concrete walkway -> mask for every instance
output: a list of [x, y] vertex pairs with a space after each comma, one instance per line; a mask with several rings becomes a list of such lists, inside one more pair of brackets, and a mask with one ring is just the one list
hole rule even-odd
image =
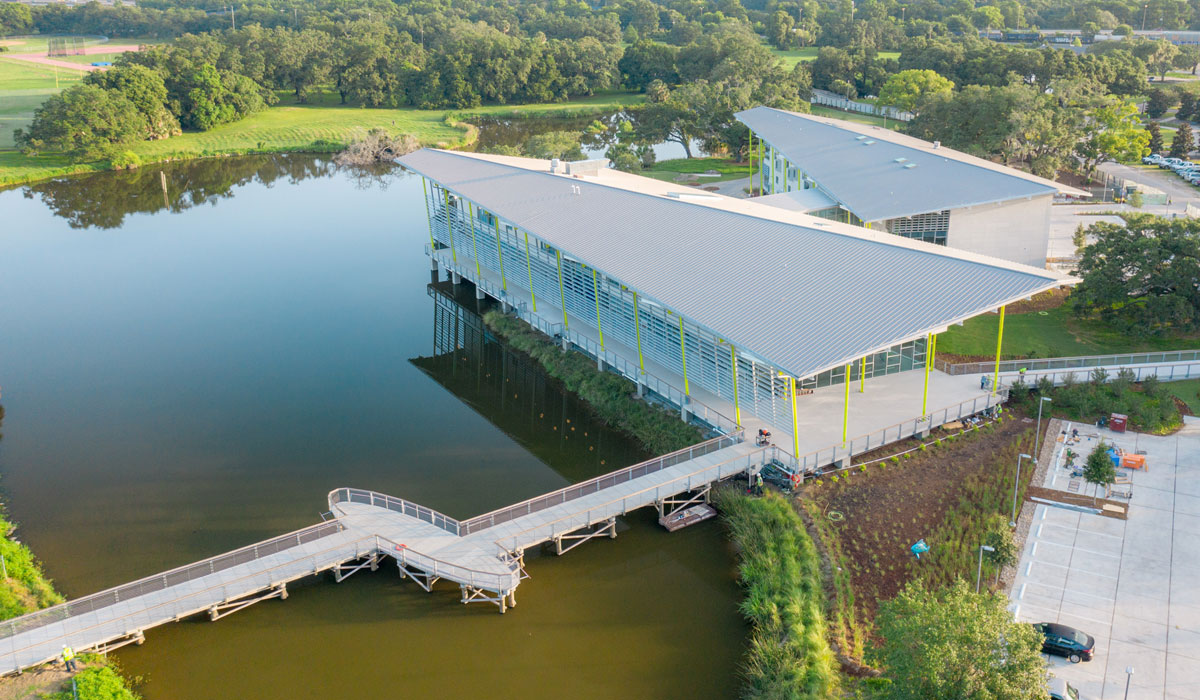
[[[1070, 449], [1085, 456], [1100, 439], [1129, 451], [1145, 450], [1148, 471], [1118, 470], [1133, 481], [1127, 521], [1034, 503], [1033, 522], [1010, 595], [1019, 620], [1031, 622], [1062, 622], [1097, 638], [1095, 659], [1075, 665], [1059, 657], [1048, 657], [1053, 673], [1069, 681], [1088, 699], [1124, 699], [1127, 667], [1133, 666], [1129, 699], [1200, 700], [1200, 421], [1187, 417], [1184, 429], [1175, 435], [1160, 437], [1128, 433], [1122, 435], [1088, 425], [1074, 425], [1085, 438]], [[1060, 442], [1041, 486], [1076, 493], [1093, 493], [1083, 480], [1069, 476]]]

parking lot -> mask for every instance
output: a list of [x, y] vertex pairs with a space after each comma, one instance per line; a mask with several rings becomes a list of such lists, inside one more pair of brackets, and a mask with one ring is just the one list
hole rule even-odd
[[[1053, 672], [1079, 689], [1083, 698], [1124, 699], [1128, 667], [1133, 667], [1128, 698], [1200, 700], [1200, 432], [1200, 420], [1190, 417], [1182, 432], [1166, 437], [1114, 433], [1091, 426], [1076, 426], [1085, 440], [1071, 448], [1085, 457], [1100, 438], [1131, 452], [1145, 450], [1148, 469], [1131, 473], [1132, 491], [1127, 520], [1029, 502], [1023, 507], [1034, 508], [1033, 522], [1010, 594], [1018, 620], [1033, 622], [1059, 622], [1079, 629], [1096, 638], [1096, 653], [1093, 661], [1074, 664], [1060, 657], [1048, 657]], [[1073, 493], [1089, 493], [1089, 487], [1063, 467], [1063, 444], [1059, 444], [1042, 486]]]

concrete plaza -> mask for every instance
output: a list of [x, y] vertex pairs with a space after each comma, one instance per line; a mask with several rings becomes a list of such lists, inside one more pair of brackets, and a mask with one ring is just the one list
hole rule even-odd
[[[1075, 665], [1060, 657], [1048, 657], [1052, 672], [1078, 688], [1083, 699], [1124, 699], [1128, 679], [1130, 699], [1200, 700], [1200, 420], [1189, 417], [1182, 431], [1166, 437], [1115, 433], [1088, 425], [1064, 423], [1068, 431], [1076, 427], [1083, 439], [1071, 448], [1084, 458], [1100, 439], [1131, 452], [1145, 451], [1148, 467], [1145, 471], [1118, 470], [1133, 481], [1127, 521], [1060, 507], [1026, 503], [1025, 508], [1034, 507], [1032, 523], [1010, 595], [1018, 620], [1030, 622], [1059, 622], [1080, 629], [1096, 638], [1095, 659]], [[1067, 492], [1090, 494], [1092, 488], [1065, 468], [1064, 444], [1058, 443], [1042, 486]]]

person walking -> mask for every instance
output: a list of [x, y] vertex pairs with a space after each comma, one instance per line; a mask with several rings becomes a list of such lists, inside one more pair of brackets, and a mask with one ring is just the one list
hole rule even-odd
[[760, 470], [760, 472], [756, 473], [754, 478], [755, 480], [755, 488], [757, 496], [762, 496], [764, 492], [764, 484], [762, 475]]
[[68, 672], [77, 672], [77, 665], [75, 659], [75, 653], [71, 647], [64, 645], [62, 647], [61, 657], [65, 665]]

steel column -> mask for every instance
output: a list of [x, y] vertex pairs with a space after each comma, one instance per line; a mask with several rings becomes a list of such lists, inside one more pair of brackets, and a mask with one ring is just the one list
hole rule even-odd
[[998, 378], [1002, 348], [1002, 342], [1005, 318], [1006, 306], [1001, 306], [999, 313], [999, 325], [997, 339], [995, 365], [994, 375], [991, 390], [992, 395], [995, 396], [998, 390]]
[[601, 320], [601, 308], [598, 288], [597, 273], [594, 267], [592, 270], [594, 297], [595, 297], [597, 320], [597, 327], [599, 335], [600, 351], [604, 352], [604, 338]]
[[474, 222], [475, 218], [474, 215], [473, 202], [468, 201], [469, 213], [469, 225], [472, 241], [473, 253], [477, 273], [476, 284], [480, 284], [482, 280], [477, 244]]
[[450, 245], [452, 253], [452, 260], [457, 266], [456, 248], [453, 235], [453, 228], [450, 215], [450, 203], [449, 192], [443, 187], [445, 210], [445, 216], [447, 223], [448, 232], [450, 240]]
[[529, 247], [529, 242], [528, 231], [524, 232], [524, 234], [527, 269], [529, 277], [529, 286], [531, 297], [533, 312], [536, 312], [536, 294], [534, 290], [533, 277]]
[[686, 352], [684, 320], [680, 313], [679, 318], [681, 355], [685, 395], [690, 398], [690, 388], [687, 375]]
[[843, 427], [842, 440], [843, 447], [847, 441], [848, 421], [848, 412], [850, 389], [850, 374], [851, 364], [845, 364], [845, 381]]
[[740, 399], [738, 389], [738, 379], [736, 349], [732, 342], [730, 345], [731, 351], [733, 388], [735, 408], [735, 424], [740, 427], [742, 424], [740, 412]]
[[[641, 343], [640, 334], [640, 321], [638, 295], [635, 290], [633, 293], [633, 301], [635, 321], [635, 335], [639, 360], [639, 368], [641, 376], [645, 374], [644, 360]], [[642, 383], [639, 378], [639, 385]]]
[[799, 456], [798, 416], [796, 386], [796, 381], [795, 377], [790, 377], [793, 438], [794, 455], [797, 460], [797, 469], [799, 472]]
[[555, 249], [558, 273], [558, 278], [560, 289], [560, 301], [562, 305], [563, 322], [564, 330], [564, 338], [569, 326], [567, 312], [565, 305], [565, 294], [563, 282], [562, 261], [561, 250]]
[[503, 260], [501, 236], [499, 218], [493, 213], [491, 213], [495, 223], [496, 236], [497, 240], [497, 249], [500, 269], [500, 273], [502, 278], [502, 290], [507, 293], [507, 285]]
[[433, 223], [430, 211], [428, 190], [426, 178], [422, 176], [423, 197], [427, 214], [427, 219], [429, 224], [429, 228], [431, 248], [431, 257], [437, 250], [433, 232]]

